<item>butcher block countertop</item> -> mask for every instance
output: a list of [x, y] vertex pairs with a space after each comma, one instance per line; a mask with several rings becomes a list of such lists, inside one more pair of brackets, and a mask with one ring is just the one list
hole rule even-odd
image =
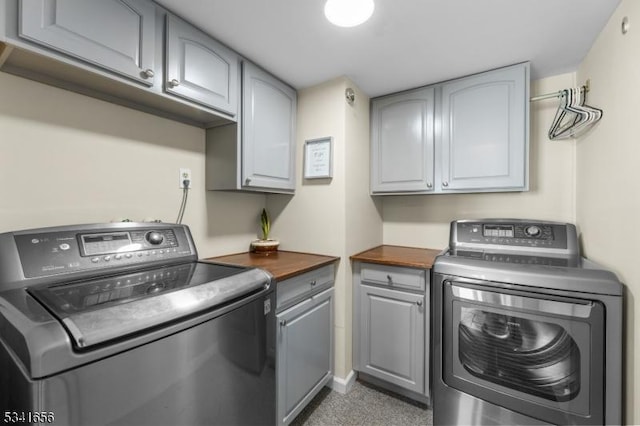
[[257, 267], [265, 270], [272, 274], [278, 282], [314, 269], [330, 264], [340, 259], [338, 257], [288, 251], [279, 251], [267, 254], [248, 252], [202, 259], [212, 262], [244, 266]]
[[433, 265], [435, 258], [442, 250], [423, 248], [418, 248], [389, 245], [382, 245], [353, 255], [349, 258], [353, 261], [357, 261], [395, 266], [412, 267], [426, 269], [431, 269]]

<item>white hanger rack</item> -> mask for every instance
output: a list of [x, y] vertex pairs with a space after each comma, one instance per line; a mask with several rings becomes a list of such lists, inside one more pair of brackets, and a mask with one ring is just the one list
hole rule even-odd
[[561, 101], [548, 133], [549, 139], [553, 140], [573, 138], [577, 137], [583, 134], [599, 121], [603, 115], [603, 111], [585, 104], [586, 93], [590, 90], [590, 82], [588, 79], [586, 84], [582, 86], [563, 90], [530, 98], [531, 103], [532, 102], [553, 98], [561, 98]]
[[[559, 98], [564, 96], [565, 92], [565, 90], [555, 92], [546, 94], [533, 97], [530, 98], [530, 101], [533, 102], [553, 98]], [[590, 80], [587, 80], [585, 84], [585, 85], [579, 87], [584, 95], [590, 90]]]

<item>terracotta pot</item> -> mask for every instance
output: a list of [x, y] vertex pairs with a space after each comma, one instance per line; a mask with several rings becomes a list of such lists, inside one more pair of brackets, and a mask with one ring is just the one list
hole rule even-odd
[[278, 240], [269, 239], [267, 240], [255, 240], [251, 242], [251, 251], [258, 253], [264, 253], [273, 252], [277, 251], [279, 244]]

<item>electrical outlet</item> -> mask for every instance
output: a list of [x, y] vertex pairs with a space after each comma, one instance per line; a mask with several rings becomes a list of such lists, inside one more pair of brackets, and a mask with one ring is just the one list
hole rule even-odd
[[179, 171], [179, 188], [181, 189], [185, 189], [184, 180], [189, 180], [188, 187], [189, 188], [191, 188], [193, 183], [192, 177], [191, 170], [186, 168], [180, 168]]

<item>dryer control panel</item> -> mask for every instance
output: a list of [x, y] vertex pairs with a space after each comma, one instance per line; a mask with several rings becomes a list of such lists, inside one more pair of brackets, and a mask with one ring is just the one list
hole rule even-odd
[[566, 223], [513, 219], [515, 220], [486, 219], [484, 220], [462, 220], [452, 222], [450, 240], [450, 248], [455, 249], [463, 248], [474, 249], [487, 249], [505, 251], [539, 251], [565, 255], [578, 255], [578, 246], [576, 230], [574, 225]]

